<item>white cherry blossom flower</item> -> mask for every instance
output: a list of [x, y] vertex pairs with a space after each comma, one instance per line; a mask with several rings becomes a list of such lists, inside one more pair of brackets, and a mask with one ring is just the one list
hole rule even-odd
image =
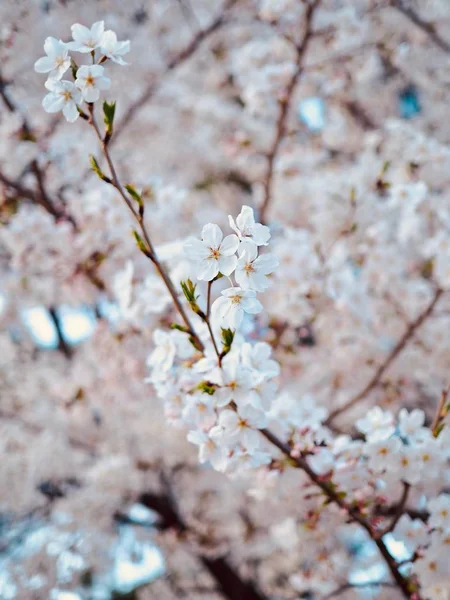
[[368, 444], [365, 451], [369, 461], [369, 467], [376, 472], [381, 472], [385, 470], [391, 470], [395, 469], [395, 463], [393, 462], [402, 445], [401, 440], [396, 437], [385, 440], [383, 440]]
[[258, 246], [267, 245], [271, 236], [269, 228], [259, 223], [255, 223], [254, 212], [251, 207], [244, 205], [235, 221], [231, 215], [229, 215], [229, 222], [231, 227], [236, 233], [241, 241], [246, 240], [251, 240]]
[[436, 583], [436, 581], [442, 581], [448, 577], [448, 555], [441, 554], [439, 555], [433, 552], [427, 552], [423, 557], [414, 562], [412, 569], [412, 572], [418, 576], [420, 583], [424, 586], [430, 586]]
[[425, 421], [425, 412], [419, 409], [415, 409], [410, 412], [406, 409], [402, 408], [399, 413], [398, 419], [399, 421], [399, 431], [402, 436], [406, 438], [414, 439], [414, 438], [424, 425]]
[[321, 475], [325, 475], [333, 470], [335, 462], [334, 455], [326, 448], [319, 448], [317, 452], [308, 457], [308, 462], [311, 467], [316, 474]]
[[365, 467], [360, 464], [352, 465], [343, 467], [334, 470], [333, 477], [333, 482], [341, 489], [347, 492], [350, 492], [364, 489], [369, 483], [371, 479], [370, 475]]
[[391, 436], [395, 430], [394, 417], [390, 411], [383, 411], [380, 407], [376, 406], [368, 411], [367, 415], [356, 422], [356, 426], [359, 431], [365, 434], [367, 441], [372, 442], [385, 439]]
[[241, 349], [241, 353], [243, 365], [250, 369], [256, 370], [261, 375], [267, 378], [277, 377], [280, 372], [280, 366], [278, 362], [270, 358], [272, 351], [271, 346], [265, 342], [257, 342], [256, 344], [244, 343]]
[[164, 379], [167, 373], [172, 367], [176, 354], [176, 346], [170, 333], [168, 333], [160, 329], [156, 329], [153, 334], [153, 340], [156, 346], [152, 353], [150, 355], [147, 360], [147, 365], [153, 369], [156, 377]]
[[430, 516], [428, 520], [428, 523], [431, 527], [436, 528], [450, 529], [450, 494], [442, 494], [428, 501], [428, 509], [430, 512]]
[[211, 427], [215, 422], [215, 412], [214, 408], [215, 404], [212, 396], [206, 393], [199, 392], [188, 396], [186, 400], [186, 405], [183, 410], [182, 416], [186, 422], [197, 427]]
[[407, 446], [402, 446], [398, 452], [391, 458], [392, 462], [392, 468], [401, 480], [411, 485], [416, 485], [422, 479], [422, 467], [418, 455], [418, 451], [415, 447]]
[[419, 519], [412, 519], [408, 514], [403, 514], [394, 528], [393, 535], [396, 540], [403, 542], [408, 551], [412, 554], [416, 551], [419, 546], [422, 546], [427, 544], [429, 540], [428, 530], [425, 524]]
[[266, 290], [270, 285], [270, 281], [267, 276], [275, 271], [279, 264], [279, 262], [275, 255], [270, 253], [259, 256], [257, 246], [252, 242], [242, 242], [239, 248], [239, 257], [236, 268], [235, 275], [236, 280], [242, 289], [252, 289], [259, 292]]
[[252, 380], [249, 371], [243, 367], [238, 357], [231, 353], [222, 360], [220, 378], [219, 382], [221, 387], [215, 393], [216, 402], [219, 407], [226, 406], [233, 400], [239, 405], [243, 404], [248, 401], [248, 395], [252, 385]]
[[82, 53], [89, 53], [101, 46], [104, 33], [104, 21], [95, 22], [90, 28], [77, 23], [71, 26], [73, 42], [68, 43], [68, 47], [72, 50]]
[[192, 237], [185, 242], [184, 247], [187, 257], [197, 264], [197, 278], [200, 280], [211, 281], [220, 273], [227, 276], [231, 275], [235, 268], [237, 263], [237, 257], [235, 254], [239, 245], [239, 240], [237, 236], [233, 234], [229, 235], [224, 238], [221, 229], [215, 224], [209, 223], [202, 228], [202, 241]]
[[242, 323], [245, 313], [250, 314], [258, 314], [263, 310], [263, 306], [256, 298], [256, 292], [249, 290], [243, 290], [239, 287], [231, 287], [221, 292], [222, 296], [215, 300], [212, 307], [212, 314], [214, 319], [217, 319], [221, 326], [225, 328], [238, 329]]
[[228, 460], [225, 449], [216, 444], [212, 438], [205, 432], [198, 430], [193, 430], [188, 433], [187, 437], [188, 441], [198, 446], [199, 448], [199, 462], [202, 464], [209, 461], [214, 469], [220, 472], [225, 472], [228, 462]]
[[100, 46], [101, 53], [115, 63], [123, 66], [128, 64], [123, 60], [122, 56], [126, 54], [130, 51], [130, 41], [118, 41], [116, 33], [112, 30], [108, 30], [103, 33]]
[[220, 413], [217, 425], [212, 428], [210, 432], [210, 436], [217, 444], [221, 445], [221, 443], [230, 444], [242, 443], [248, 449], [254, 449], [259, 447], [260, 443], [260, 435], [257, 430], [266, 426], [267, 421], [263, 412], [258, 410], [251, 406], [247, 405], [239, 409], [239, 413], [229, 409], [225, 409]]
[[50, 91], [44, 98], [42, 102], [43, 107], [46, 112], [53, 113], [61, 111], [68, 122], [75, 122], [79, 116], [77, 105], [82, 101], [80, 92], [72, 82], [68, 81], [59, 81], [52, 79], [48, 79], [44, 86]]
[[36, 61], [34, 67], [35, 71], [39, 73], [49, 73], [49, 78], [53, 79], [60, 80], [70, 66], [71, 61], [68, 54], [69, 50], [67, 44], [52, 37], [47, 37], [44, 44], [44, 50], [47, 56], [41, 58]]
[[77, 70], [77, 77], [74, 84], [81, 90], [83, 97], [86, 102], [95, 102], [99, 98], [101, 90], [109, 89], [111, 81], [108, 77], [104, 76], [104, 67], [97, 65], [92, 65], [88, 66], [84, 65]]

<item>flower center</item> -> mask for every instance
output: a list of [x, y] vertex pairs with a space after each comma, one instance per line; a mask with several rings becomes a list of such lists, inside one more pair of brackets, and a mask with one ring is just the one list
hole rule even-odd
[[86, 85], [88, 85], [93, 86], [95, 82], [94, 77], [93, 79], [92, 75], [88, 75], [86, 78]]
[[244, 268], [245, 273], [248, 275], [253, 272], [255, 272], [255, 269], [252, 263], [250, 262], [246, 264]]
[[213, 248], [211, 247], [209, 248], [210, 252], [209, 258], [211, 258], [215, 260], [218, 260], [220, 257], [220, 252], [218, 248]]
[[231, 300], [233, 304], [240, 304], [242, 297], [238, 295], [235, 295], [231, 297]]
[[67, 102], [72, 99], [71, 92], [66, 90], [62, 92], [61, 93], [61, 94], [65, 101]]

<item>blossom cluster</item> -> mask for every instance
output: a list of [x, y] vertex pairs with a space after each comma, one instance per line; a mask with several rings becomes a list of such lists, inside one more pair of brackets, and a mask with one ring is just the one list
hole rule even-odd
[[[36, 72], [49, 74], [45, 86], [49, 92], [43, 100], [44, 111], [51, 113], [62, 112], [67, 121], [72, 122], [76, 121], [80, 114], [80, 107], [83, 102], [92, 103], [98, 100], [101, 92], [110, 88], [111, 82], [110, 78], [105, 75], [105, 69], [102, 65], [108, 60], [120, 65], [127, 65], [122, 57], [130, 51], [130, 41], [118, 41], [116, 33], [111, 30], [105, 30], [104, 21], [98, 21], [89, 28], [78, 23], [71, 26], [73, 41], [65, 42], [49, 36], [45, 41], [44, 46], [45, 56], [37, 60], [34, 67]], [[79, 66], [69, 52], [72, 51], [91, 56], [92, 64]], [[70, 68], [74, 81], [62, 79]]]

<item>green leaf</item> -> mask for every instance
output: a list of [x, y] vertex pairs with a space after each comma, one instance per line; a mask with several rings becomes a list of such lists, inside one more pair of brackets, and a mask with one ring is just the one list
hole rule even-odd
[[138, 203], [140, 213], [143, 214], [144, 204], [142, 197], [137, 191], [133, 185], [129, 184], [128, 184], [124, 186], [128, 192], [133, 199]]
[[148, 257], [149, 253], [146, 245], [144, 241], [137, 231], [133, 229], [133, 235], [135, 239], [137, 245], [140, 250]]
[[89, 155], [90, 164], [91, 168], [96, 174], [99, 178], [108, 183], [111, 183], [111, 179], [104, 174], [101, 169], [96, 159], [93, 155]]
[[193, 311], [204, 320], [207, 318], [204, 312], [200, 308], [197, 303], [198, 295], [196, 295], [196, 285], [189, 278], [188, 280], [180, 282], [181, 287], [185, 297]]
[[209, 395], [213, 395], [215, 393], [217, 386], [214, 384], [208, 381], [202, 381], [197, 385], [196, 389], [201, 391]]
[[114, 118], [115, 114], [116, 102], [109, 103], [106, 101], [104, 101], [103, 104], [104, 122], [106, 127], [106, 131], [107, 135], [112, 136]]

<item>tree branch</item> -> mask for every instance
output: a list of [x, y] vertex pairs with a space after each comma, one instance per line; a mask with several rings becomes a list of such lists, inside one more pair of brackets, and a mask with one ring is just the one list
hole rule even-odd
[[434, 25], [424, 20], [415, 12], [411, 6], [408, 6], [404, 0], [391, 0], [391, 6], [400, 12], [406, 17], [415, 25], [425, 33], [432, 40], [435, 45], [445, 52], [450, 53], [450, 42], [448, 42], [437, 33]]
[[382, 364], [381, 364], [365, 387], [355, 396], [340, 407], [330, 412], [328, 417], [324, 424], [328, 426], [332, 423], [335, 418], [354, 406], [367, 397], [367, 396], [379, 383], [382, 377], [386, 371], [404, 349], [416, 332], [421, 326], [431, 315], [439, 299], [443, 293], [442, 289], [438, 288], [435, 293], [431, 301], [425, 309], [408, 327], [402, 336]]
[[[196, 51], [205, 39], [220, 28], [226, 22], [226, 14], [238, 0], [226, 0], [220, 13], [211, 23], [208, 27], [199, 31], [185, 48], [172, 58], [166, 66], [162, 76], [166, 75], [188, 60]], [[141, 94], [128, 108], [126, 114], [116, 129], [116, 134], [121, 133], [128, 125], [135, 116], [138, 111], [149, 101], [156, 92], [159, 87], [161, 81], [161, 77], [159, 80], [150, 82]]]
[[259, 215], [259, 219], [261, 223], [266, 223], [268, 209], [272, 199], [272, 188], [275, 164], [281, 143], [285, 135], [287, 117], [288, 117], [296, 85], [304, 70], [304, 60], [312, 34], [312, 22], [314, 14], [319, 4], [320, 0], [316, 0], [306, 6], [304, 22], [304, 32], [301, 42], [296, 46], [297, 58], [294, 72], [284, 91], [284, 95], [279, 102], [279, 112], [275, 129], [275, 135], [267, 155], [268, 162], [266, 174], [263, 183], [263, 200]]

